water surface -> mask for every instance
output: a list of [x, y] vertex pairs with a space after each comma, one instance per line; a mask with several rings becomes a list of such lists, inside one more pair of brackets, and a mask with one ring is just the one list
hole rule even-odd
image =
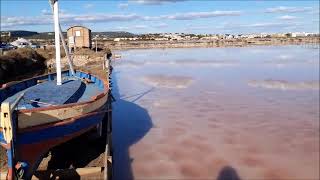
[[219, 177], [237, 174], [242, 179], [319, 179], [319, 49], [295, 46], [259, 47], [231, 48], [152, 49], [121, 51], [122, 59], [115, 60], [113, 78], [113, 93], [117, 100], [114, 104], [114, 127], [113, 131], [115, 177], [119, 179], [131, 178], [142, 179], [215, 179]]

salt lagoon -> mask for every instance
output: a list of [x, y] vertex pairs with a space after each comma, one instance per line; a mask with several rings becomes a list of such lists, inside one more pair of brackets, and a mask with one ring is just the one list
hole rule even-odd
[[122, 179], [132, 178], [139, 179], [216, 179], [224, 176], [233, 175], [243, 179], [319, 179], [319, 49], [299, 46], [259, 46], [255, 47], [227, 48], [146, 49], [119, 51], [114, 53], [121, 54], [122, 58], [114, 60], [113, 85], [113, 94], [117, 100], [113, 105], [113, 135], [115, 179]]

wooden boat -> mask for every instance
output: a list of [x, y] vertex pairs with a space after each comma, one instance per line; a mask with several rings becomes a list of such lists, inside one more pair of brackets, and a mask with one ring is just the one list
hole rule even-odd
[[[63, 73], [63, 84], [60, 86], [55, 86], [55, 74], [51, 74], [34, 78], [14, 84], [6, 85], [0, 89], [1, 115], [0, 144], [6, 149], [8, 161], [8, 179], [13, 178], [13, 171], [18, 171], [22, 165], [25, 176], [30, 177], [39, 164], [43, 155], [47, 153], [49, 149], [80, 135], [94, 128], [103, 128], [107, 122], [103, 122], [104, 117], [110, 113], [109, 105], [110, 99], [109, 82], [102, 78], [83, 72], [76, 72], [76, 76], [71, 76], [68, 70]], [[47, 81], [42, 83], [37, 82]]]
[[[58, 4], [57, 0], [50, 0], [53, 6], [55, 21], [55, 32], [56, 60], [57, 72], [55, 73], [32, 78], [24, 81], [3, 85], [0, 89], [1, 117], [0, 122], [0, 145], [6, 149], [8, 162], [8, 168], [7, 179], [30, 179], [37, 168], [44, 155], [52, 148], [95, 128], [102, 134], [111, 127], [106, 116], [110, 116], [111, 107], [110, 90], [109, 84], [110, 66], [106, 68], [106, 77], [100, 77], [86, 72], [74, 71], [70, 64], [70, 70], [61, 72], [60, 61], [60, 35], [62, 35], [58, 17]], [[65, 44], [63, 38], [62, 36], [61, 41]]]

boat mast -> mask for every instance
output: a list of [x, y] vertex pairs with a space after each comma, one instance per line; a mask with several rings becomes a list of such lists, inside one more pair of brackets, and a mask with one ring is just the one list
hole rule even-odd
[[[72, 76], [76, 75], [75, 74], [73, 67], [73, 66], [70, 54], [69, 55], [69, 50], [67, 46], [66, 47], [66, 43], [63, 35], [62, 30], [60, 23], [59, 24], [59, 33], [63, 48], [64, 48], [67, 59], [69, 65], [70, 71]], [[53, 7], [54, 1], [54, 0], [49, 0], [49, 3], [51, 7], [53, 13], [54, 9]]]
[[59, 15], [58, 0], [53, 0], [53, 6], [54, 14], [53, 12], [54, 17], [54, 21], [55, 37], [55, 45], [56, 63], [56, 67], [57, 81], [57, 85], [61, 85], [62, 84], [61, 77], [61, 60], [60, 43], [59, 25]]

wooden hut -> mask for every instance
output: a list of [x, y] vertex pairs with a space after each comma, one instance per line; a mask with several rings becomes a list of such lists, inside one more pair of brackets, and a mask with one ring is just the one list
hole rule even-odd
[[91, 48], [91, 43], [92, 45], [91, 38], [91, 30], [83, 26], [71, 26], [67, 31], [68, 42], [69, 48]]

